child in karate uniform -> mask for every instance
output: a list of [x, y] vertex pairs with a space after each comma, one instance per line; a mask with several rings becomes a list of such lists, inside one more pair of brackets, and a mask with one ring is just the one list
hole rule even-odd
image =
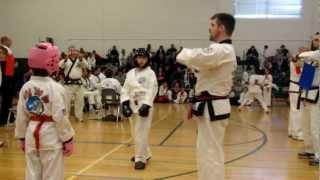
[[132, 159], [135, 163], [134, 169], [145, 169], [146, 163], [151, 157], [151, 153], [148, 142], [148, 137], [151, 126], [152, 119], [153, 103], [157, 93], [158, 88], [157, 79], [155, 73], [151, 69], [149, 65], [150, 63], [150, 58], [148, 52], [142, 48], [137, 50], [136, 54], [134, 56], [134, 60], [135, 68], [132, 69], [127, 73], [125, 82], [123, 87], [121, 91], [121, 100], [122, 112], [125, 117], [129, 117], [130, 122], [131, 126], [132, 135], [134, 139], [135, 147], [135, 154]]
[[20, 92], [17, 108], [17, 115], [15, 133], [15, 137], [20, 140], [21, 149], [25, 152], [26, 162], [26, 180], [64, 180], [64, 165], [63, 156], [70, 156], [73, 152], [73, 141], [74, 131], [68, 119], [66, 93], [64, 87], [53, 80], [48, 76], [59, 70], [59, 55], [60, 53], [57, 47], [47, 43], [39, 43], [29, 51], [28, 64], [32, 70], [33, 74], [30, 79], [22, 88]]

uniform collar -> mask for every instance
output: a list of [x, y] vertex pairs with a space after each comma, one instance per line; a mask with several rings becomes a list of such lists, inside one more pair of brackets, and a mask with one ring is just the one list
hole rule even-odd
[[220, 42], [218, 43], [223, 44], [232, 44], [232, 40], [230, 39], [226, 39]]
[[36, 76], [32, 75], [30, 79], [31, 80], [50, 80], [50, 77], [46, 76], [44, 77], [40, 76]]

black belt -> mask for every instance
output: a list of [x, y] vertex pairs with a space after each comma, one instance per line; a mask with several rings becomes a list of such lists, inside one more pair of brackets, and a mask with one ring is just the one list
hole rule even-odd
[[[301, 97], [302, 93], [302, 89], [300, 87], [298, 101], [297, 105], [297, 109], [301, 109], [300, 108], [301, 101], [306, 101], [310, 103], [317, 103], [319, 99], [319, 86], [312, 86], [308, 91], [307, 89], [306, 92], [306, 96], [305, 98]], [[314, 90], [318, 90], [317, 95], [315, 99], [316, 100], [313, 100], [307, 99], [308, 93], [309, 90]]]
[[[208, 108], [208, 110], [211, 122], [212, 121], [223, 120], [228, 118], [230, 117], [230, 113], [219, 115], [215, 115], [214, 109], [212, 103], [212, 101], [216, 100], [229, 99], [229, 96], [217, 96], [211, 95], [206, 91], [202, 92], [201, 93], [199, 96], [194, 96], [196, 97], [191, 98], [190, 102], [194, 103], [198, 102], [202, 102], [203, 103], [199, 104], [199, 112], [196, 112], [200, 114], [197, 115], [202, 115], [203, 115], [204, 111], [205, 104], [207, 104]], [[193, 112], [195, 114], [197, 114]]]
[[65, 85], [82, 85], [82, 83], [81, 79], [69, 79], [65, 80]]
[[289, 81], [294, 84], [299, 85], [299, 82], [298, 82], [291, 80]]
[[[291, 83], [295, 84], [299, 86], [299, 82], [298, 82], [291, 80], [290, 79], [290, 83]], [[300, 93], [299, 89], [298, 91], [288, 91], [288, 93], [295, 93], [299, 94]]]
[[229, 99], [229, 96], [219, 96], [211, 95], [209, 92], [205, 91], [203, 92], [201, 92], [199, 96], [195, 96], [190, 98], [190, 102], [194, 103], [195, 102], [210, 101], [214, 100]]

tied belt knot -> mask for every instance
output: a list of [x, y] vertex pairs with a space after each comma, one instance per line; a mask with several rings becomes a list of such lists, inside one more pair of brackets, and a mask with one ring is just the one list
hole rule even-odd
[[227, 99], [230, 97], [228, 96], [219, 96], [211, 95], [209, 92], [205, 91], [203, 92], [201, 92], [200, 95], [191, 97], [190, 100], [191, 103], [206, 101], [219, 100], [223, 99]]
[[66, 79], [65, 82], [66, 85], [82, 85], [81, 79]]
[[203, 92], [201, 92], [200, 95], [196, 96], [190, 98], [190, 102], [193, 104], [198, 103], [200, 103], [195, 111], [195, 109], [193, 109], [192, 104], [188, 114], [188, 118], [190, 119], [193, 115], [193, 114], [197, 116], [202, 116], [204, 112], [205, 104], [207, 104], [209, 114], [211, 122], [212, 121], [221, 120], [226, 119], [230, 117], [230, 113], [221, 115], [216, 115], [215, 112], [214, 108], [212, 104], [212, 101], [217, 100], [222, 100], [229, 99], [229, 96], [219, 96], [211, 95], [209, 92], [205, 91]]
[[35, 130], [34, 131], [33, 135], [35, 139], [35, 143], [36, 149], [38, 152], [40, 148], [40, 131], [43, 124], [43, 123], [48, 122], [54, 122], [52, 118], [52, 116], [42, 115], [34, 115], [32, 116], [31, 117], [31, 121], [40, 122], [37, 125]]

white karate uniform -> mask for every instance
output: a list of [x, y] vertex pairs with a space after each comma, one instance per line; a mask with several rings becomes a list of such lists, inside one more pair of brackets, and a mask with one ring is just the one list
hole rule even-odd
[[[200, 48], [192, 49], [184, 48], [177, 57], [177, 61], [185, 65], [189, 68], [199, 71], [196, 73], [197, 81], [195, 89], [195, 95], [199, 95], [201, 92], [206, 91], [211, 95], [218, 96], [228, 96], [232, 88], [233, 82], [233, 73], [236, 68], [236, 57], [233, 45], [224, 43], [223, 44], [213, 43], [207, 48]], [[198, 129], [197, 146], [197, 155], [198, 179], [203, 180], [211, 180], [215, 179], [220, 180], [224, 179], [224, 156], [223, 145], [225, 130], [228, 124], [228, 118], [216, 121], [210, 121], [207, 104], [205, 107], [204, 115], [197, 118]], [[215, 115], [229, 114], [231, 110], [229, 99], [224, 99], [220, 100], [214, 100], [212, 103], [214, 109]]]
[[[127, 73], [125, 82], [123, 87], [121, 91], [121, 103], [130, 100], [130, 106], [133, 111], [133, 115], [129, 118], [131, 126], [131, 132], [134, 139], [135, 145], [135, 162], [141, 161], [145, 163], [150, 156], [151, 158], [151, 152], [149, 147], [148, 138], [151, 126], [152, 121], [153, 109], [153, 102], [156, 96], [158, 88], [157, 79], [154, 70], [153, 72], [149, 66], [142, 70], [135, 68], [131, 70]], [[138, 111], [143, 104], [150, 105], [149, 113], [148, 117], [143, 117], [139, 116]]]
[[295, 64], [292, 62], [290, 62], [290, 78], [289, 93], [290, 109], [288, 127], [288, 135], [293, 137], [293, 138], [301, 140], [303, 139], [302, 124], [302, 117], [303, 107], [305, 107], [301, 104], [299, 110], [298, 108], [299, 88], [300, 90], [299, 84], [300, 74], [297, 74], [296, 70], [295, 69]]
[[244, 96], [240, 106], [239, 107], [240, 109], [249, 102], [251, 102], [255, 100], [255, 99], [258, 100], [258, 101], [264, 110], [266, 112], [270, 111], [269, 110], [263, 99], [261, 85], [259, 84], [253, 84], [250, 82], [248, 86], [248, 91]]
[[273, 79], [271, 74], [269, 74], [264, 76], [263, 85], [263, 100], [267, 106], [271, 106], [272, 98], [272, 91], [273, 83]]
[[[83, 87], [79, 84], [65, 84], [66, 91], [68, 100], [68, 112], [70, 112], [72, 99], [74, 99], [74, 108], [75, 116], [79, 121], [83, 121], [83, 114], [84, 100]], [[73, 67], [72, 66], [73, 62], [69, 59], [65, 61], [63, 60], [59, 62], [59, 66], [64, 70], [65, 77], [66, 76], [70, 69], [72, 67], [71, 71], [70, 70], [69, 78], [73, 80], [77, 80], [81, 83], [82, 73], [83, 69], [87, 69], [88, 65], [86, 61], [84, 60], [81, 61], [77, 59]]]
[[98, 109], [101, 108], [101, 92], [99, 88], [100, 88], [100, 84], [98, 84], [92, 79], [95, 79], [92, 74], [91, 74], [89, 78], [82, 78], [82, 84], [84, 88], [84, 97], [87, 97], [88, 99], [89, 104], [92, 108], [92, 105], [95, 105]]
[[[20, 92], [17, 108], [17, 115], [15, 133], [15, 137], [19, 139], [25, 138], [26, 173], [26, 180], [64, 180], [64, 167], [62, 147], [62, 143], [71, 139], [75, 133], [69, 121], [67, 110], [67, 99], [65, 89], [59, 84], [50, 78], [46, 77], [32, 76], [30, 80], [22, 88]], [[51, 122], [44, 122], [40, 130], [40, 145], [37, 151], [34, 135], [37, 126], [40, 122], [31, 120], [31, 115], [45, 115], [51, 117], [53, 121]], [[26, 107], [27, 102], [32, 98], [37, 100], [32, 101], [34, 108], [31, 110]]]
[[[319, 100], [315, 103], [310, 103], [306, 102], [303, 110], [307, 118], [301, 118], [303, 119], [302, 124], [303, 122], [302, 128], [303, 126], [303, 137], [305, 145], [305, 151], [308, 152], [314, 152], [315, 154], [316, 159], [320, 159], [320, 106], [320, 102]], [[313, 90], [309, 90], [308, 95], [309, 96], [304, 96], [304, 98], [314, 100], [316, 95], [319, 90], [320, 78], [319, 66], [320, 60], [320, 50], [315, 50], [317, 51], [310, 51], [301, 53], [299, 56], [304, 61], [308, 63], [310, 62], [314, 62], [318, 65], [316, 69], [314, 79], [312, 84], [314, 87], [318, 87], [318, 89]]]

